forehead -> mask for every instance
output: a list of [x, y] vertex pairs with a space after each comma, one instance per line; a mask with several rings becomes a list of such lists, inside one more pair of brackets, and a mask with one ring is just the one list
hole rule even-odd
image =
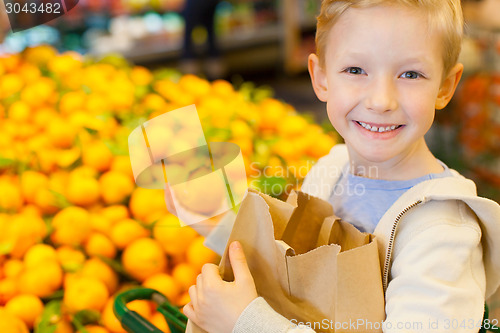
[[382, 56], [389, 59], [404, 54], [411, 54], [415, 57], [423, 56], [432, 58], [441, 56], [440, 38], [436, 34], [430, 33], [427, 17], [423, 12], [416, 9], [399, 6], [384, 5], [364, 8], [348, 8], [331, 28], [327, 40], [326, 51], [327, 59], [333, 57], [349, 54], [356, 54], [370, 56]]

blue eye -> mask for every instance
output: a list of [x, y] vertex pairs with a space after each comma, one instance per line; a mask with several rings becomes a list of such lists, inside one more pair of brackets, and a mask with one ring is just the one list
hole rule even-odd
[[348, 67], [343, 71], [349, 74], [357, 75], [366, 74], [363, 69], [362, 69], [358, 67]]
[[401, 75], [402, 78], [411, 79], [417, 79], [423, 76], [419, 73], [414, 71], [407, 71]]

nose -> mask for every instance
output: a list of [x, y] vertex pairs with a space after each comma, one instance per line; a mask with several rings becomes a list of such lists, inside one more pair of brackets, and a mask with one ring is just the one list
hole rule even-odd
[[393, 80], [389, 77], [383, 77], [372, 81], [366, 92], [365, 107], [370, 110], [377, 112], [382, 112], [391, 111], [397, 109], [398, 105], [397, 96], [397, 89]]

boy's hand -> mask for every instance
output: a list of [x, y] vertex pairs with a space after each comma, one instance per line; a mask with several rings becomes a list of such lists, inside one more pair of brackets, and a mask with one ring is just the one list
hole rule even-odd
[[253, 278], [249, 270], [244, 253], [239, 242], [236, 241], [231, 243], [229, 253], [231, 265], [234, 273], [234, 282], [224, 282], [220, 276], [218, 266], [211, 264], [205, 264], [202, 269], [202, 273], [197, 278], [196, 285], [189, 287], [189, 293], [191, 300], [183, 309], [184, 314], [198, 326], [210, 333], [231, 333], [239, 316], [243, 311], [254, 299], [258, 297]]

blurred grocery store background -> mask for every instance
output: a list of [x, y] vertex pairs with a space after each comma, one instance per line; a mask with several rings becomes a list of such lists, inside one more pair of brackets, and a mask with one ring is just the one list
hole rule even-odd
[[[189, 302], [188, 287], [193, 284], [204, 263], [218, 261], [216, 254], [203, 245], [204, 238], [189, 228], [181, 228], [177, 219], [166, 210], [163, 190], [140, 189], [135, 184], [128, 154], [128, 134], [140, 124], [165, 112], [195, 103], [208, 141], [229, 141], [240, 145], [250, 185], [276, 197], [285, 198], [291, 189], [299, 187], [309, 168], [335, 144], [340, 142], [326, 116], [325, 105], [317, 100], [312, 90], [306, 67], [308, 54], [314, 51], [315, 19], [321, 0], [80, 0], [77, 6], [61, 17], [30, 29], [12, 33], [5, 12], [0, 11], [0, 191], [0, 304], [0, 319], [0, 331], [11, 332], [20, 325], [38, 332], [74, 332], [84, 325], [90, 333], [124, 332], [112, 311], [113, 296], [119, 291], [140, 285], [157, 288], [179, 307]], [[461, 60], [465, 64], [466, 72], [452, 104], [436, 114], [437, 121], [428, 135], [428, 144], [439, 159], [476, 181], [480, 195], [500, 201], [500, 21], [495, 14], [500, 12], [500, 0], [463, 1], [468, 25]], [[147, 303], [139, 302], [133, 308], [167, 333], [166, 322]], [[20, 6], [15, 26], [34, 26], [33, 17]], [[500, 318], [500, 299], [491, 302], [495, 318]], [[209, 196], [212, 189], [200, 189], [200, 196]]]
[[[6, 33], [0, 48], [1, 53], [19, 53], [27, 47], [42, 44], [50, 44], [62, 52], [70, 50], [98, 59], [115, 53], [130, 63], [153, 69], [169, 67], [187, 73], [192, 73], [211, 80], [220, 78], [228, 80], [237, 87], [249, 82], [271, 89], [276, 97], [292, 105], [300, 112], [309, 112], [317, 122], [327, 121], [324, 105], [315, 98], [307, 73], [306, 63], [307, 55], [314, 50], [315, 17], [319, 9], [321, 0], [235, 0], [229, 1], [207, 0], [80, 0], [77, 6], [61, 17], [41, 26], [15, 33]], [[499, 140], [500, 124], [498, 73], [500, 62], [499, 22], [493, 13], [498, 13], [499, 0], [484, 0], [480, 1], [462, 1], [468, 23], [468, 37], [464, 43], [462, 59], [466, 65], [466, 73], [453, 104], [445, 111], [437, 114], [439, 131], [431, 131], [428, 142], [441, 159], [480, 182], [485, 181], [481, 188], [486, 193], [497, 198], [500, 184]], [[30, 21], [30, 14], [21, 12], [15, 17], [21, 21]], [[185, 36], [186, 26], [191, 34]]]

